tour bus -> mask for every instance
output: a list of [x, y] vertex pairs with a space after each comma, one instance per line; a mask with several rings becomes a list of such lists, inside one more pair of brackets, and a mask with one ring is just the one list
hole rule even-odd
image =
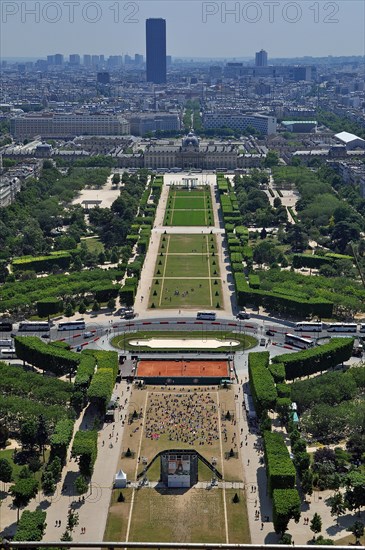
[[70, 322], [60, 322], [57, 327], [58, 331], [77, 330], [84, 330], [86, 326], [84, 321], [78, 321], [72, 322], [68, 321]]
[[314, 347], [315, 343], [314, 339], [306, 338], [300, 336], [287, 333], [286, 335], [285, 333], [285, 343], [303, 349], [307, 349], [313, 347]]
[[19, 331], [22, 332], [39, 332], [48, 331], [50, 330], [50, 326], [48, 322], [35, 322], [27, 321], [25, 322], [21, 322], [19, 325]]
[[196, 317], [198, 321], [199, 320], [216, 320], [216, 313], [214, 312], [198, 312]]
[[13, 347], [13, 343], [12, 339], [8, 338], [10, 339], [0, 339], [0, 348], [11, 348]]
[[3, 348], [5, 349], [1, 349], [0, 352], [2, 358], [16, 358], [16, 352], [15, 348]]
[[332, 323], [327, 325], [327, 331], [330, 332], [356, 332], [357, 330], [357, 324], [355, 323]]
[[0, 321], [0, 332], [10, 332], [13, 330], [13, 326], [11, 322], [5, 321]]
[[361, 333], [365, 332], [365, 324], [360, 324], [359, 332]]
[[323, 324], [320, 322], [297, 322], [294, 328], [295, 331], [316, 332], [321, 332], [323, 328]]

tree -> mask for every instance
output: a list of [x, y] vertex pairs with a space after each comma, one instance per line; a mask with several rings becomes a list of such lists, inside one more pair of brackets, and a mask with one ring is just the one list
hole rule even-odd
[[265, 167], [268, 167], [277, 166], [279, 161], [279, 157], [276, 151], [270, 150], [269, 150], [266, 156], [264, 163]]
[[108, 308], [113, 310], [114, 308], [115, 310], [116, 300], [114, 298], [110, 298], [107, 304]]
[[10, 487], [9, 491], [13, 498], [13, 504], [17, 509], [17, 521], [19, 521], [19, 512], [20, 508], [28, 505], [31, 499], [35, 497], [38, 491], [38, 484], [37, 480], [32, 477], [28, 477], [26, 478], [20, 478], [14, 485]]
[[99, 311], [100, 310], [100, 306], [98, 302], [95, 300], [93, 303], [92, 307], [92, 311], [95, 312]]
[[119, 255], [118, 250], [116, 247], [113, 247], [110, 258], [110, 262], [113, 264], [114, 264], [118, 263], [119, 259]]
[[[315, 535], [319, 533], [321, 532], [322, 528], [322, 521], [321, 516], [317, 513], [315, 513], [310, 524], [310, 528], [311, 530], [314, 534]], [[314, 535], [314, 537], [315, 540], [315, 536]]]
[[71, 509], [70, 508], [68, 512], [67, 525], [67, 530], [71, 532], [71, 534], [74, 529], [79, 523], [79, 514], [73, 510]]
[[71, 533], [66, 529], [64, 533], [62, 535], [60, 539], [60, 541], [65, 542], [71, 542], [73, 539]]
[[346, 510], [346, 508], [343, 497], [342, 493], [338, 492], [336, 492], [333, 496], [328, 499], [328, 504], [330, 505], [331, 509], [331, 516], [336, 516], [336, 522], [338, 526], [338, 522], [339, 516], [344, 514]]
[[364, 524], [360, 521], [355, 521], [355, 523], [349, 527], [348, 527], [347, 531], [352, 532], [355, 538], [355, 544], [358, 545], [360, 540], [360, 538], [364, 536]]
[[84, 301], [81, 301], [79, 305], [79, 306], [78, 310], [80, 314], [85, 314], [87, 309], [85, 304]]
[[56, 487], [56, 483], [53, 475], [51, 471], [45, 471], [42, 477], [42, 488], [43, 492], [47, 495], [55, 493], [54, 492]]
[[105, 254], [104, 252], [100, 252], [98, 256], [98, 263], [101, 265], [105, 264], [106, 258]]
[[84, 494], [88, 491], [89, 485], [87, 478], [81, 475], [79, 476], [78, 476], [75, 483], [75, 487], [78, 494]]
[[9, 483], [12, 479], [12, 467], [10, 463], [7, 459], [0, 459], [0, 480], [4, 483]]
[[20, 429], [19, 438], [21, 442], [23, 448], [32, 450], [37, 442], [37, 424], [35, 420], [31, 419], [23, 422]]
[[64, 313], [66, 317], [71, 317], [74, 313], [72, 305], [69, 301], [66, 306], [65, 311]]
[[347, 475], [346, 482], [347, 489], [345, 495], [345, 500], [347, 507], [351, 510], [358, 510], [359, 515], [362, 506], [365, 506], [365, 474], [363, 474], [359, 471], [352, 471]]
[[309, 495], [310, 496], [313, 492], [313, 473], [309, 470], [305, 470], [302, 475], [301, 482], [302, 490], [305, 495]]
[[46, 423], [44, 418], [41, 414], [38, 419], [38, 423], [36, 437], [37, 443], [39, 446], [40, 452], [42, 453], [43, 457], [43, 461], [45, 460], [44, 456], [45, 444], [47, 443], [48, 437], [48, 431]]
[[0, 423], [0, 447], [4, 447], [5, 446], [9, 436], [9, 431], [6, 425], [2, 423]]

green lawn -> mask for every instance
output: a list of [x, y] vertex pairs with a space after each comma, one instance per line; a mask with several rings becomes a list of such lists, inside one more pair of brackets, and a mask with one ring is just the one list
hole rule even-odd
[[154, 273], [149, 299], [149, 307], [174, 308], [194, 307], [201, 308], [221, 308], [222, 282], [220, 278], [219, 261], [217, 255], [216, 237], [212, 234], [206, 235], [174, 235], [163, 235], [159, 247]]
[[[19, 474], [24, 465], [14, 464], [13, 457], [14, 449], [5, 449], [0, 451], [0, 459], [6, 459], [11, 464], [13, 471], [13, 479], [12, 483], [15, 483], [19, 478]], [[39, 471], [34, 474], [36, 479], [40, 484], [42, 475], [42, 467]], [[49, 457], [49, 450], [46, 450], [45, 455], [45, 465]], [[40, 454], [40, 460], [43, 466], [43, 460]]]
[[209, 211], [209, 215], [206, 210], [191, 210], [187, 209], [185, 210], [174, 210], [172, 213], [171, 222], [165, 225], [180, 226], [202, 226], [213, 225], [214, 220], [211, 211]]
[[214, 218], [212, 208], [212, 202], [210, 188], [195, 189], [190, 191], [171, 188], [169, 192], [169, 196], [167, 202], [165, 216], [164, 225], [181, 226], [202, 226], [214, 224]]
[[[177, 210], [181, 209], [198, 210], [203, 210], [206, 208], [208, 201], [205, 197], [188, 196], [184, 198], [180, 197], [175, 197], [173, 204], [173, 208]], [[210, 202], [209, 200], [209, 204], [211, 204]]]
[[92, 238], [81, 239], [81, 243], [85, 243], [88, 250], [88, 252], [93, 253], [99, 254], [104, 251], [104, 246], [102, 242], [100, 241], [99, 237], [90, 237]]

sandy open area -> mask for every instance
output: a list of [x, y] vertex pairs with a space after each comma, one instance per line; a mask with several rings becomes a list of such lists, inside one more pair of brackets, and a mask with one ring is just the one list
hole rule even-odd
[[241, 342], [234, 340], [230, 341], [211, 338], [203, 341], [196, 339], [172, 339], [150, 338], [152, 339], [135, 340], [131, 340], [129, 344], [137, 347], [141, 345], [152, 348], [191, 349], [191, 348], [198, 349], [217, 349], [221, 347], [234, 346], [238, 346]]

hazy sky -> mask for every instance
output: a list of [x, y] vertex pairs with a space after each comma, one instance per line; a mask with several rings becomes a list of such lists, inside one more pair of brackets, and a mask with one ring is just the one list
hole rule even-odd
[[254, 52], [262, 48], [267, 50], [270, 57], [279, 57], [343, 55], [365, 55], [365, 0], [338, 0], [334, 1], [312, 0], [285, 1], [271, 0], [244, 1], [156, 0], [99, 0], [95, 1], [73, 0], [0, 0], [1, 17], [0, 52], [1, 57], [43, 57], [48, 54], [61, 53], [67, 56], [71, 53], [103, 54], [107, 55], [145, 53], [145, 20], [149, 17], [164, 17], [167, 22], [167, 53], [173, 56], [192, 57], [254, 57]]

